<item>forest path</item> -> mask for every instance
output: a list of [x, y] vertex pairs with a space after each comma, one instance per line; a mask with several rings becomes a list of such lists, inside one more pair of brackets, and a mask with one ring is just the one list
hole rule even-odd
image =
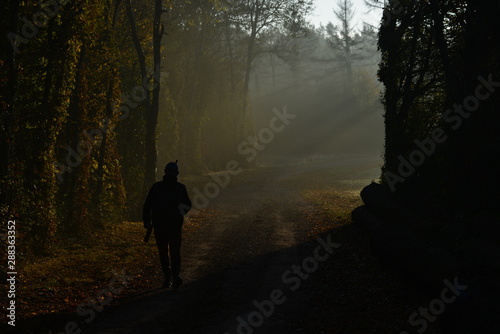
[[[323, 246], [317, 251], [319, 244], [312, 235], [317, 223], [311, 216], [324, 215], [319, 207], [301, 196], [301, 187], [316, 173], [326, 170], [352, 170], [348, 181], [353, 186], [343, 191], [358, 192], [363, 185], [378, 177], [376, 166], [381, 158], [373, 157], [344, 157], [317, 162], [261, 168], [232, 177], [230, 184], [211, 200], [207, 208], [186, 221], [183, 254], [182, 274], [185, 284], [178, 290], [158, 289], [139, 296], [119, 307], [87, 328], [84, 333], [120, 334], [145, 333], [201, 333], [205, 334], [262, 333], [318, 333], [316, 323], [321, 321], [330, 322], [327, 306], [333, 300], [351, 304], [346, 315], [354, 324], [362, 316], [370, 317], [365, 313], [368, 306], [363, 304], [363, 290], [357, 283], [374, 281], [370, 275], [380, 275], [380, 271], [363, 273], [363, 259], [349, 248], [343, 245], [351, 242], [333, 229], [322, 235], [322, 240], [338, 243], [327, 253]], [[346, 277], [347, 282], [337, 282], [347, 286], [332, 288], [329, 283], [315, 278], [325, 265], [332, 266], [338, 260], [342, 267], [334, 269], [365, 277]], [[364, 325], [351, 325], [341, 318], [339, 326], [324, 333], [377, 333], [381, 331], [365, 331], [375, 326], [369, 318]], [[304, 262], [309, 266], [310, 276], [290, 271], [293, 265], [302, 266]], [[327, 260], [317, 261], [318, 269], [314, 266], [315, 251]], [[334, 182], [345, 180], [324, 180], [325, 187]], [[325, 295], [337, 290], [338, 295]], [[406, 323], [404, 319], [396, 323]], [[274, 297], [275, 302], [268, 302]]]

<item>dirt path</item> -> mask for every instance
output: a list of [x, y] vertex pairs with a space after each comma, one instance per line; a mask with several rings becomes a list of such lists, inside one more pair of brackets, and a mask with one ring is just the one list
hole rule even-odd
[[[316, 206], [303, 199], [294, 183], [299, 177], [326, 169], [349, 168], [358, 169], [358, 175], [353, 175], [350, 181], [355, 181], [356, 177], [377, 178], [373, 165], [377, 158], [344, 158], [323, 162], [264, 168], [234, 177], [229, 186], [210, 202], [210, 206], [198, 215], [210, 218], [199, 221], [196, 215], [185, 223], [187, 232], [183, 247], [183, 276], [186, 283], [178, 290], [156, 290], [138, 296], [91, 324], [83, 333], [202, 333], [206, 334], [261, 333], [320, 333], [314, 323], [324, 321], [328, 324], [328, 304], [320, 301], [335, 298], [343, 299], [344, 290], [337, 290], [338, 296], [317, 295], [330, 291], [317, 273], [335, 257], [336, 247], [329, 248], [310, 237], [315, 222], [310, 219], [311, 214], [321, 214]], [[348, 240], [337, 239], [334, 230], [322, 236], [323, 240], [342, 244]], [[332, 328], [322, 333], [355, 333], [364, 331], [347, 331]], [[355, 281], [366, 281], [371, 277], [355, 277]], [[343, 245], [337, 250], [346, 257], [353, 252], [342, 253]], [[293, 271], [294, 264], [302, 267], [301, 271]], [[352, 182], [354, 190], [360, 183]], [[405, 324], [404, 318], [395, 323]], [[373, 328], [374, 324], [367, 324], [368, 328]], [[350, 286], [347, 290], [360, 288]], [[346, 268], [352, 266], [345, 261]], [[362, 275], [364, 269], [358, 268]]]

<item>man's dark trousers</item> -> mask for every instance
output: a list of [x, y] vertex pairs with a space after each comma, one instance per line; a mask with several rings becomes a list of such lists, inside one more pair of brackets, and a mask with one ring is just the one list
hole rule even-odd
[[[154, 233], [159, 253], [160, 260], [163, 272], [165, 277], [165, 281], [171, 281], [172, 277], [175, 281], [180, 275], [181, 261], [181, 256], [180, 251], [182, 239], [182, 221], [180, 224], [176, 224], [173, 226], [164, 227], [159, 224], [155, 225]], [[168, 255], [170, 250], [170, 256]]]

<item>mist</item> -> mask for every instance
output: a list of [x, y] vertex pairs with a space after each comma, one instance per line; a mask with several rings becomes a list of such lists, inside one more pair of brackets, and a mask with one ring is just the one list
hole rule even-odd
[[[169, 105], [162, 102], [158, 127], [159, 137], [159, 155], [157, 169], [161, 174], [162, 165], [168, 161], [180, 159], [185, 165], [188, 173], [196, 173], [223, 170], [227, 161], [235, 159], [245, 164], [246, 157], [242, 157], [242, 151], [257, 149], [259, 155], [251, 159], [253, 164], [279, 163], [330, 157], [337, 154], [381, 156], [383, 148], [383, 110], [380, 101], [382, 87], [376, 78], [380, 55], [377, 49], [375, 28], [365, 24], [361, 30], [354, 28], [353, 16], [343, 16], [345, 27], [329, 24], [317, 27], [307, 21], [294, 23], [280, 28], [267, 26], [251, 46], [255, 49], [245, 71], [245, 59], [249, 42], [236, 25], [224, 31], [222, 36], [216, 35], [212, 43], [200, 42], [196, 38], [192, 47], [198, 52], [207, 47], [208, 53], [188, 64], [180, 75], [186, 77], [186, 99], [182, 106], [175, 105], [180, 96], [168, 96]], [[285, 109], [296, 117], [285, 129], [260, 143], [259, 133], [267, 129], [276, 109], [281, 110]], [[212, 73], [219, 65], [213, 63], [215, 57], [219, 57], [222, 65], [216, 77], [205, 78], [203, 74]], [[184, 36], [172, 37], [174, 46], [181, 43], [184, 50], [189, 45]], [[165, 70], [171, 80], [176, 67], [171, 69], [167, 56]], [[183, 117], [192, 117], [193, 112], [201, 117], [195, 123]], [[162, 91], [170, 90], [170, 83], [166, 78]], [[242, 100], [246, 112], [240, 114]], [[176, 113], [189, 114], [176, 119]], [[191, 139], [182, 135], [189, 132]], [[258, 148], [249, 148], [254, 143]], [[173, 87], [173, 91], [178, 91], [179, 87]], [[352, 4], [350, 10], [355, 10]]]

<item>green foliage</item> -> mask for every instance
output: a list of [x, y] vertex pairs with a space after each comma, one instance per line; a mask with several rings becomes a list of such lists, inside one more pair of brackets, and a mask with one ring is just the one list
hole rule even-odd
[[[70, 173], [63, 174], [62, 183], [58, 183], [56, 161], [66, 165], [67, 147], [81, 154], [79, 143], [90, 143], [81, 132], [103, 128], [105, 120], [109, 120], [109, 127], [117, 123], [118, 117], [113, 108], [120, 100], [118, 47], [110, 23], [110, 10], [104, 2], [81, 1], [77, 4], [68, 4], [60, 8], [56, 15], [43, 27], [38, 27], [38, 33], [20, 48], [20, 54], [7, 55], [14, 60], [16, 75], [14, 84], [16, 88], [14, 102], [10, 108], [11, 122], [2, 124], [10, 131], [8, 169], [2, 172], [2, 182], [8, 190], [2, 202], [3, 212], [8, 218], [14, 217], [20, 220], [20, 235], [23, 241], [22, 247], [27, 255], [49, 251], [53, 240], [58, 232], [84, 235], [91, 230], [121, 219], [125, 194], [116, 147], [116, 135], [112, 132], [105, 134], [97, 141], [87, 146], [85, 150], [92, 148], [87, 157], [82, 155]], [[31, 17], [42, 10], [36, 1], [21, 2], [18, 17]], [[23, 21], [19, 20], [18, 33], [22, 33]]]

